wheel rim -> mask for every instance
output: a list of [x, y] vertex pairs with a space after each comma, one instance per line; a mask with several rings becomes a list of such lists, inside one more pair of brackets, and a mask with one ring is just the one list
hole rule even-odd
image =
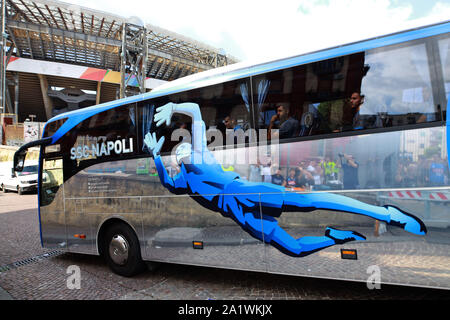
[[109, 254], [113, 262], [119, 265], [125, 265], [128, 259], [129, 251], [129, 246], [127, 240], [121, 235], [114, 235], [111, 240], [109, 247]]

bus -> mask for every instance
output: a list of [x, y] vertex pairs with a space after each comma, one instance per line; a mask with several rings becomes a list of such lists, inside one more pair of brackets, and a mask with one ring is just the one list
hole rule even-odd
[[129, 277], [143, 270], [144, 265], [161, 262], [205, 266], [308, 277], [450, 289], [450, 255], [449, 120], [448, 109], [450, 89], [450, 25], [449, 21], [278, 60], [253, 64], [239, 63], [207, 71], [169, 82], [149, 92], [58, 115], [47, 122], [41, 139], [24, 145], [15, 152], [14, 170], [21, 171], [28, 147], [40, 146], [38, 193], [41, 244], [45, 248], [103, 256], [113, 272]]

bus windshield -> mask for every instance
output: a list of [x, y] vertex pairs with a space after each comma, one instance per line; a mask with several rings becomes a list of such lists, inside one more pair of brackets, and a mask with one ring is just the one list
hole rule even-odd
[[23, 169], [23, 171], [18, 173], [19, 176], [24, 176], [28, 175], [37, 174], [38, 172], [38, 165], [32, 165], [30, 166], [25, 166]]

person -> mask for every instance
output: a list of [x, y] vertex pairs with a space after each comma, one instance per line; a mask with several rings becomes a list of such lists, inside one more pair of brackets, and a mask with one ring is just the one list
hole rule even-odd
[[276, 185], [279, 185], [285, 187], [286, 185], [286, 181], [281, 173], [281, 170], [279, 169], [278, 168], [273, 176], [272, 174], [272, 183]]
[[261, 169], [259, 161], [258, 160], [257, 164], [251, 164], [249, 168], [250, 169], [249, 178], [250, 181], [259, 182], [263, 181], [262, 180]]
[[302, 188], [306, 190], [309, 190], [314, 184], [314, 178], [311, 172], [307, 170], [307, 167], [305, 161], [301, 161], [299, 164], [298, 169], [298, 173], [296, 178], [296, 182], [297, 186]]
[[327, 183], [330, 181], [337, 180], [338, 176], [339, 170], [335, 161], [332, 161], [330, 157], [326, 157], [324, 161], [320, 164], [322, 165], [324, 175], [325, 183]]
[[413, 162], [409, 163], [410, 164], [405, 165], [405, 173], [406, 173], [403, 179], [404, 186], [407, 187], [418, 187], [418, 177], [419, 167], [417, 163]]
[[[294, 118], [289, 116], [289, 108], [285, 106], [281, 105], [276, 108], [277, 112], [271, 119], [268, 129], [268, 137], [269, 139], [278, 137], [280, 139], [284, 139], [293, 137], [296, 135], [299, 128], [299, 121]], [[278, 134], [276, 133], [272, 134], [271, 129], [279, 129]]]
[[425, 156], [426, 155], [419, 155], [418, 160], [417, 182], [418, 187], [424, 187], [429, 185], [428, 180], [429, 167], [428, 166], [429, 164]]
[[316, 189], [320, 189], [322, 184], [323, 183], [322, 178], [323, 171], [321, 167], [315, 160], [311, 160], [309, 165], [307, 168], [307, 169], [311, 174], [313, 178], [314, 182], [314, 188]]
[[430, 186], [441, 186], [445, 185], [445, 171], [446, 167], [441, 160], [437, 154], [434, 154], [432, 157], [429, 168], [429, 176], [428, 174], [429, 182]]
[[360, 110], [362, 105], [364, 102], [364, 95], [362, 95], [358, 92], [353, 92], [350, 98], [351, 109], [353, 117], [351, 118], [353, 119], [352, 124], [354, 130], [364, 129], [364, 124], [360, 114]]
[[[239, 124], [238, 125], [236, 119], [233, 118], [229, 116], [228, 116], [224, 119], [223, 123], [225, 126], [225, 130], [223, 133], [226, 135], [223, 136], [225, 140], [225, 144], [227, 144], [233, 141], [234, 141], [234, 144], [238, 144], [247, 142], [249, 141], [249, 137], [245, 135], [243, 127]], [[229, 135], [232, 134], [231, 136], [232, 140], [229, 140]], [[241, 132], [237, 131], [241, 129]]]
[[226, 116], [223, 123], [225, 124], [226, 129], [231, 129], [235, 131], [242, 128], [239, 124], [238, 126], [236, 119], [229, 117], [231, 116]]
[[305, 193], [285, 192], [285, 187], [263, 182], [257, 183], [244, 180], [236, 172], [223, 170], [207, 147], [206, 128], [202, 119], [199, 106], [195, 103], [187, 103], [178, 104], [169, 103], [157, 108], [154, 117], [156, 128], [164, 124], [170, 125], [171, 118], [174, 113], [181, 113], [189, 115], [193, 118], [192, 133], [192, 143], [181, 143], [175, 151], [177, 161], [181, 170], [179, 174], [172, 178], [168, 175], [161, 158], [160, 152], [165, 140], [164, 135], [158, 140], [155, 133], [147, 132], [144, 137], [144, 142], [154, 159], [158, 172], [161, 184], [172, 193], [180, 195], [187, 194], [195, 201], [204, 207], [217, 212], [234, 221], [245, 231], [255, 238], [273, 246], [288, 255], [295, 257], [305, 256], [331, 246], [357, 240], [365, 240], [365, 237], [357, 232], [349, 230], [341, 230], [331, 227], [327, 227], [323, 236], [306, 236], [295, 238], [279, 225], [277, 219], [284, 212], [312, 211], [318, 209], [348, 212], [367, 216], [400, 227], [409, 232], [421, 235], [426, 234], [426, 228], [421, 220], [392, 206], [381, 207], [367, 204], [351, 198], [340, 195], [328, 193]]
[[360, 115], [361, 106], [363, 105], [365, 96], [358, 92], [353, 92], [349, 98], [347, 106], [344, 111], [344, 117], [342, 130], [346, 131], [347, 130], [359, 130], [365, 128], [365, 124], [364, 117]]
[[262, 181], [265, 182], [270, 182], [272, 181], [271, 164], [269, 161], [261, 166], [261, 171]]
[[175, 124], [175, 128], [188, 130], [188, 127], [187, 123], [183, 122], [178, 122]]
[[149, 176], [156, 176], [158, 175], [157, 171], [155, 167], [151, 167], [149, 171]]
[[286, 180], [286, 187], [293, 188], [295, 188], [297, 186], [296, 183], [296, 170], [293, 168], [292, 167], [289, 171], [289, 174]]
[[357, 189], [359, 186], [359, 182], [358, 173], [359, 163], [355, 161], [355, 160], [352, 155], [343, 154], [339, 154], [341, 160], [341, 164], [343, 171], [344, 176], [343, 179], [343, 184], [345, 189]]

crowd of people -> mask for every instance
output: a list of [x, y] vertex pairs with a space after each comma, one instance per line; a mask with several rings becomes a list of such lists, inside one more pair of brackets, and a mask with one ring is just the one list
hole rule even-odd
[[[271, 183], [293, 189], [314, 190], [326, 190], [341, 189], [352, 190], [362, 188], [401, 187], [423, 187], [448, 185], [450, 176], [446, 159], [441, 159], [437, 154], [424, 160], [422, 155], [420, 161], [397, 161], [395, 166], [388, 165], [387, 160], [383, 165], [383, 170], [380, 174], [380, 179], [385, 178], [383, 182], [371, 186], [370, 181], [363, 181], [360, 185], [359, 174], [359, 162], [350, 154], [339, 153], [335, 160], [329, 157], [305, 160], [301, 160], [298, 164], [287, 167], [281, 167], [270, 164], [272, 163], [250, 165], [242, 172], [236, 167], [229, 165], [223, 166], [225, 170], [238, 170], [242, 177], [248, 178], [249, 181]], [[172, 177], [180, 172], [180, 167], [173, 161], [167, 168], [168, 174]]]
[[404, 160], [398, 162], [393, 175], [386, 172], [387, 179], [386, 184], [393, 187], [428, 187], [448, 185], [449, 181], [450, 175], [446, 159], [442, 159], [439, 155], [435, 154], [430, 157], [420, 156], [419, 157], [418, 161]]
[[[357, 188], [358, 184], [358, 163], [349, 155], [343, 155], [342, 161], [335, 161], [328, 157], [321, 159], [302, 160], [295, 166], [291, 166], [287, 168], [273, 167], [270, 163], [264, 164], [250, 165], [250, 169], [249, 180], [256, 182], [267, 182], [283, 186], [287, 188], [298, 188], [306, 190], [329, 190], [334, 188], [339, 189], [343, 187], [350, 189]], [[346, 174], [346, 179], [342, 176]]]

